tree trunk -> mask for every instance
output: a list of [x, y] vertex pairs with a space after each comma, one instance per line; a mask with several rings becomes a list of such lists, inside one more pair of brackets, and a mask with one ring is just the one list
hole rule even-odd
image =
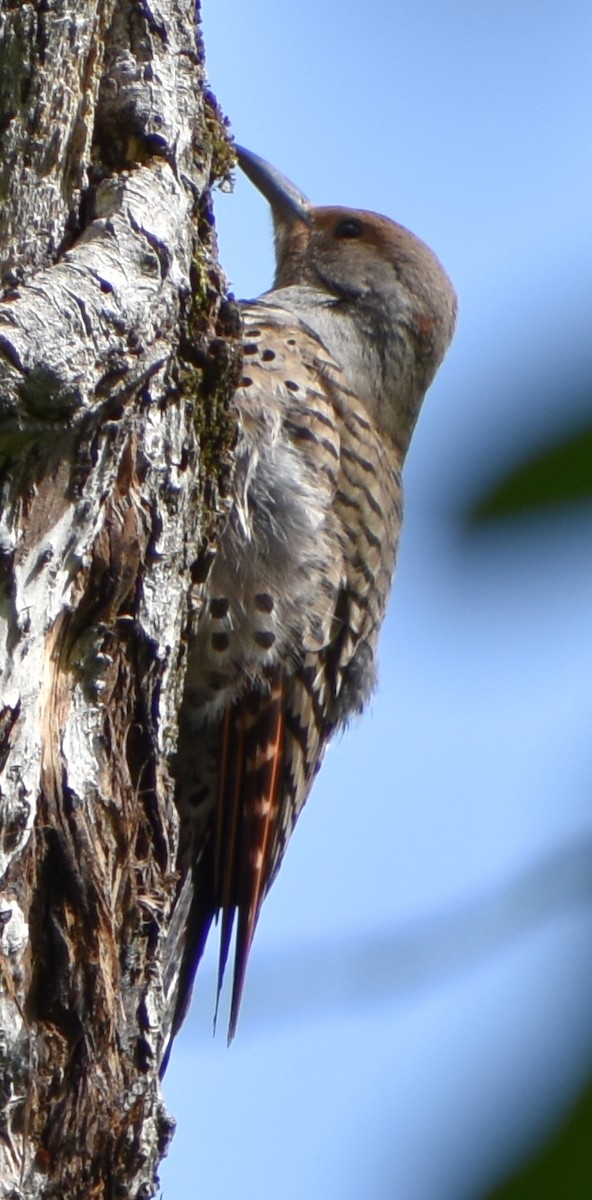
[[168, 1046], [177, 983], [176, 930], [182, 922], [174, 792], [174, 760], [193, 583], [205, 573], [231, 467], [233, 426], [229, 405], [239, 366], [237, 310], [223, 298], [224, 280], [216, 261], [208, 186], [227, 175], [232, 159], [223, 121], [203, 85], [203, 59], [193, 0], [33, 0], [0, 0], [0, 237], [4, 289], [0, 309], [0, 1194], [6, 1197], [150, 1197], [173, 1126], [159, 1095], [159, 1071]]

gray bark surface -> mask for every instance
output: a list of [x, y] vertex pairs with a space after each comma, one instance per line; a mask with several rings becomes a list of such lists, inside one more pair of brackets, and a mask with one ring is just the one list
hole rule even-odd
[[175, 1126], [162, 1105], [158, 1075], [168, 1044], [177, 980], [175, 925], [180, 923], [174, 768], [193, 578], [203, 573], [224, 504], [234, 432], [229, 404], [239, 368], [238, 320], [216, 260], [208, 187], [226, 176], [232, 161], [223, 120], [203, 84], [203, 59], [193, 2], [136, 3], [131, 0], [60, 0], [53, 4], [0, 2], [0, 815], [0, 1194], [4, 1197], [149, 1197], [156, 1191], [156, 1170]]

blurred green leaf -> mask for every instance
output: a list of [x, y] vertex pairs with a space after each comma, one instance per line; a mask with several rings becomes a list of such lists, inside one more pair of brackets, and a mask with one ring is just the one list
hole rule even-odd
[[471, 526], [479, 525], [490, 521], [531, 512], [538, 509], [573, 504], [592, 499], [592, 429], [584, 431], [560, 444], [552, 445], [525, 462], [499, 481], [491, 491], [476, 502], [469, 511], [468, 518]]
[[592, 1194], [592, 1086], [590, 1086], [562, 1130], [539, 1154], [532, 1162], [510, 1181], [488, 1195], [486, 1200], [591, 1200]]

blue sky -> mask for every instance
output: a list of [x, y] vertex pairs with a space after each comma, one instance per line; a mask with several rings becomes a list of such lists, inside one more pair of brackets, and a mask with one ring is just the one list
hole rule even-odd
[[[203, 0], [209, 79], [239, 141], [277, 165], [317, 203], [350, 204], [386, 213], [423, 237], [439, 255], [459, 290], [460, 320], [454, 347], [425, 403], [406, 468], [406, 521], [395, 589], [381, 643], [380, 684], [367, 716], [331, 748], [259, 923], [237, 1038], [228, 1052], [223, 1035], [212, 1039], [214, 946], [198, 977], [195, 1000], [164, 1082], [166, 1101], [178, 1120], [178, 1132], [161, 1174], [165, 1198], [218, 1194], [228, 1200], [327, 1200], [478, 1200], [528, 1146], [540, 1139], [592, 1072], [592, 907], [590, 706], [592, 565], [589, 509], [465, 536], [460, 516], [470, 499], [533, 448], [590, 421], [592, 254], [590, 7], [588, 1], [525, 3], [372, 3], [350, 9], [334, 0], [305, 0], [292, 8], [262, 0]], [[236, 296], [251, 297], [270, 287], [273, 269], [270, 221], [263, 198], [239, 176], [234, 195], [216, 197], [221, 257]]]

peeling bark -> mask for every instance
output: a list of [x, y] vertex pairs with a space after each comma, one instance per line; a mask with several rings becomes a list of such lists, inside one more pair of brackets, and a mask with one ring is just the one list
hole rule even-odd
[[178, 978], [171, 931], [179, 921], [174, 759], [193, 576], [201, 573], [223, 511], [234, 432], [229, 403], [239, 370], [238, 322], [216, 259], [208, 188], [227, 174], [232, 161], [223, 120], [203, 86], [203, 58], [194, 5], [186, 0], [140, 3], [123, 0], [63, 0], [50, 6], [37, 2], [0, 4], [0, 237], [3, 290], [0, 307], [0, 1192], [5, 1197], [150, 1197], [174, 1124], [164, 1109], [157, 1079], [167, 1049]]

